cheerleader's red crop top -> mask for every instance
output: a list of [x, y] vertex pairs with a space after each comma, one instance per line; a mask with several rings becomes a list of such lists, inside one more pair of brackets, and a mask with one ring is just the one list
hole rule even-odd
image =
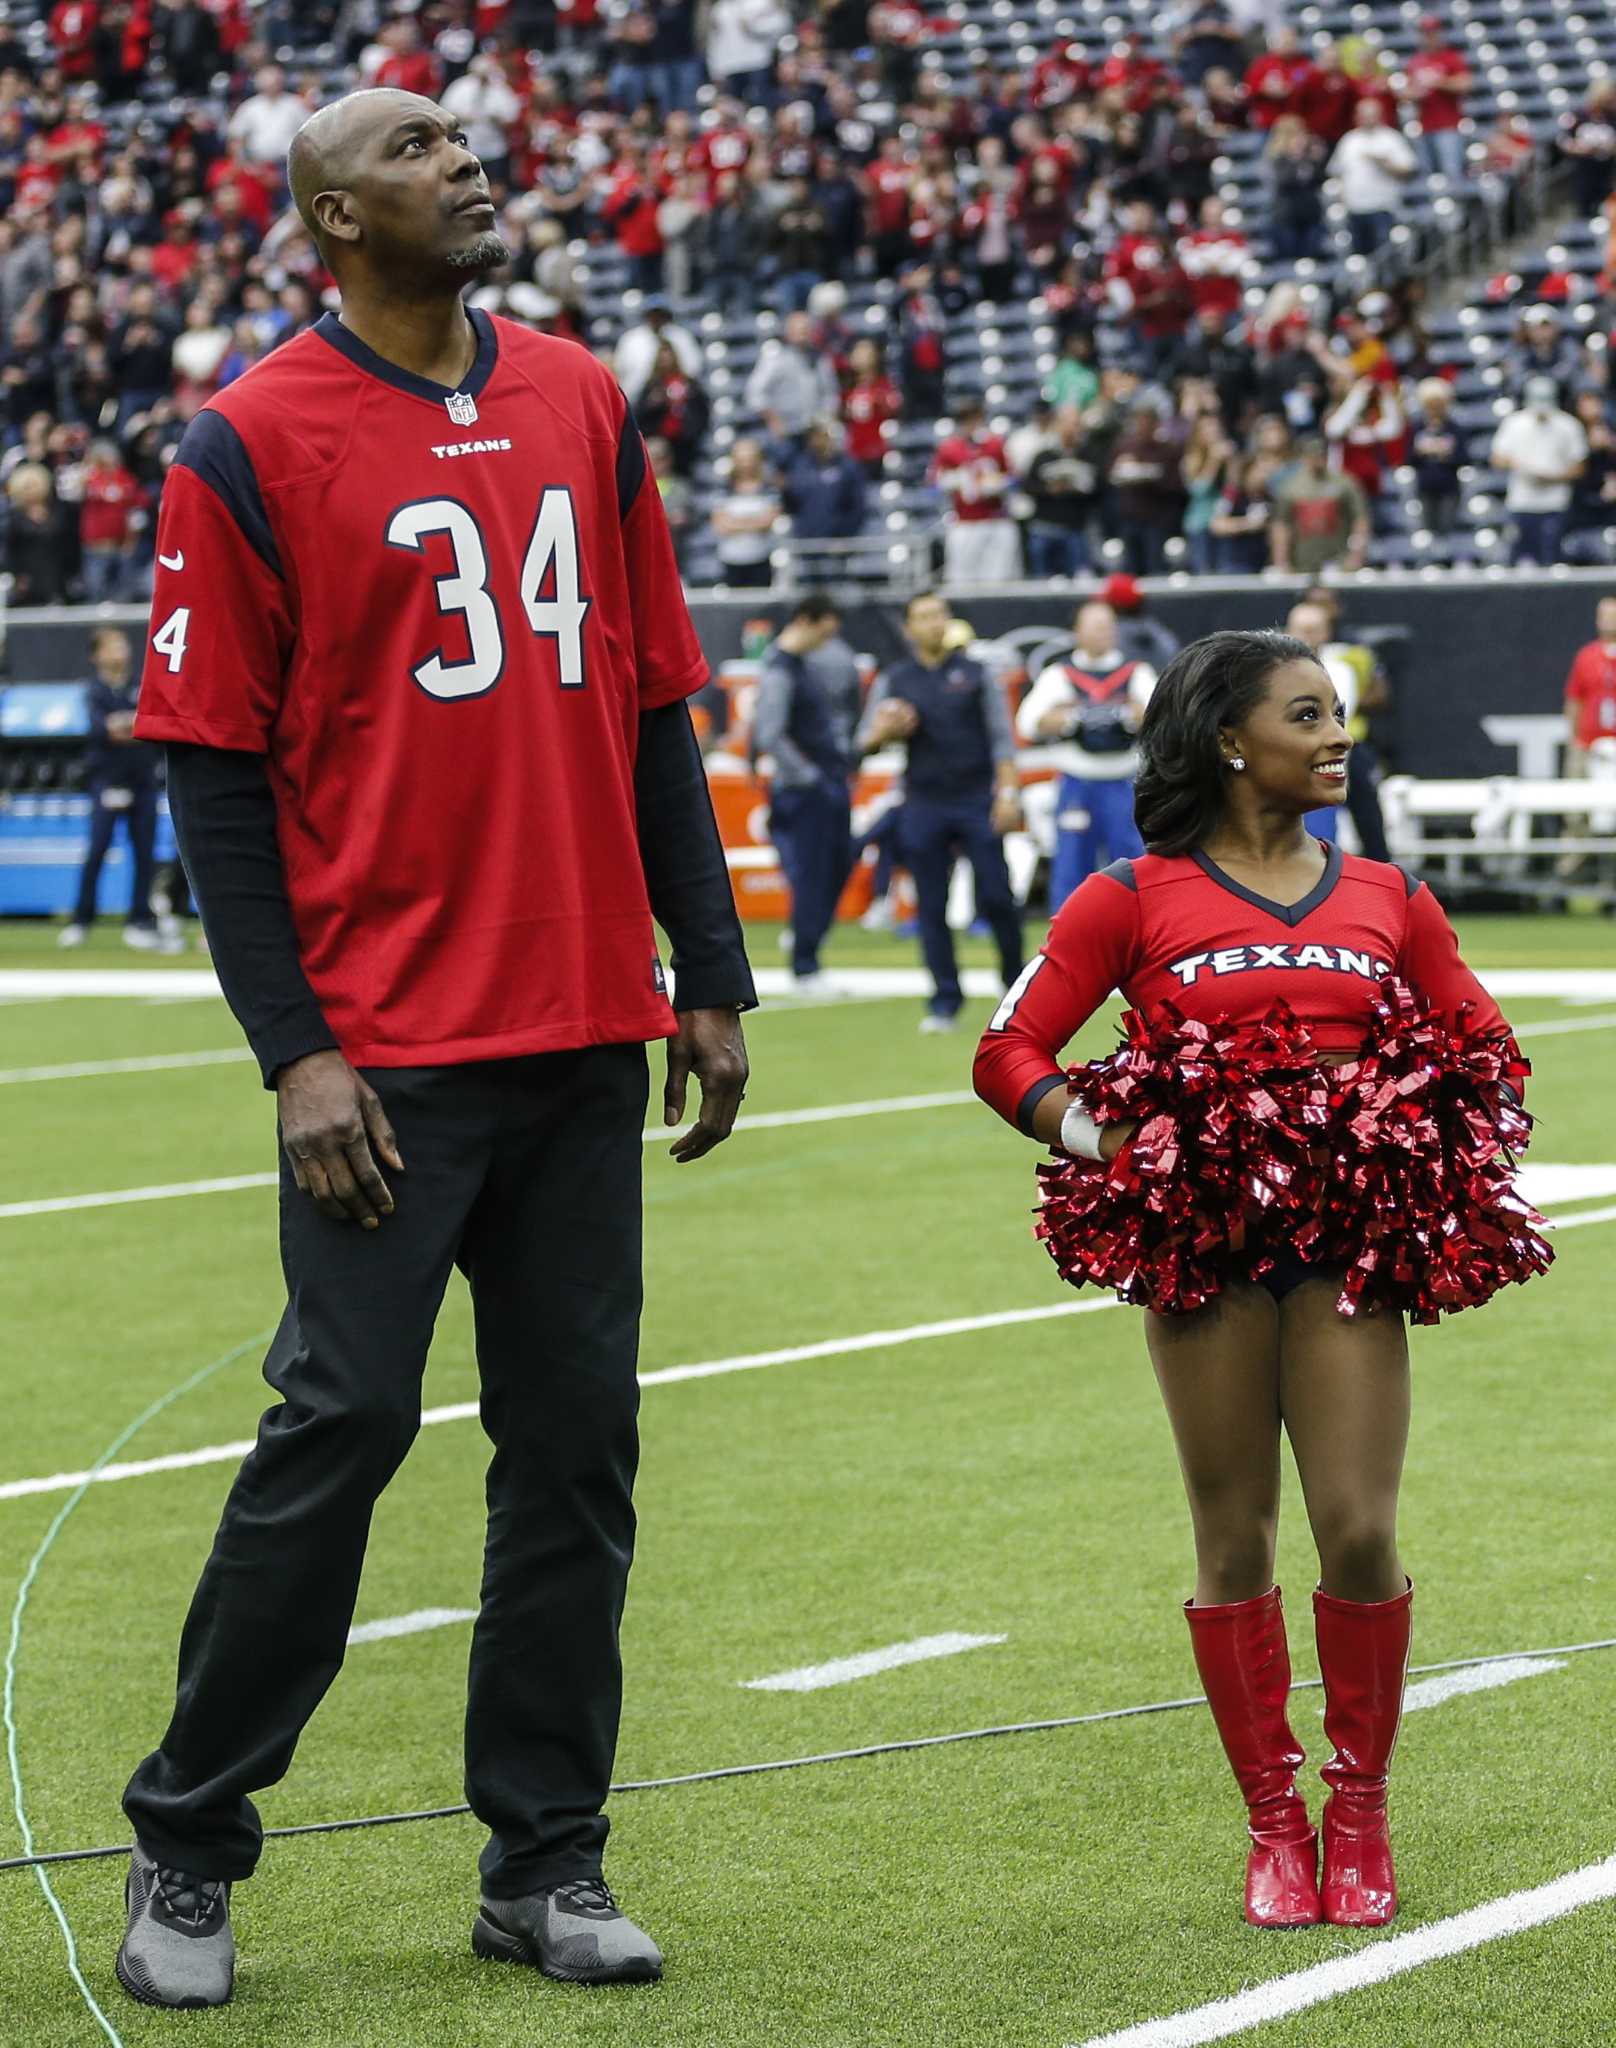
[[1322, 1051], [1355, 1050], [1368, 1026], [1376, 981], [1390, 974], [1404, 981], [1450, 1021], [1470, 1004], [1475, 1028], [1489, 1034], [1509, 1029], [1495, 1002], [1459, 957], [1454, 932], [1429, 889], [1396, 866], [1349, 855], [1330, 845], [1323, 877], [1311, 892], [1292, 906], [1276, 904], [1231, 879], [1203, 854], [1122, 860], [1085, 880], [1057, 913], [1044, 946], [1006, 995], [981, 1039], [974, 1065], [975, 1089], [1002, 1117], [1027, 1132], [1040, 1097], [1066, 1081], [1059, 1054], [1114, 988], [1148, 1019], [1168, 1000], [1187, 1018], [1256, 1023], [1281, 998], [1305, 1025]]

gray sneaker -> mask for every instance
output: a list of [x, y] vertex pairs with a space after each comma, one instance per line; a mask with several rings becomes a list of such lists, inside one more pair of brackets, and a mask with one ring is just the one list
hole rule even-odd
[[226, 2004], [232, 1996], [235, 1947], [228, 1916], [230, 1884], [160, 1866], [136, 1843], [126, 1883], [127, 1931], [116, 1960], [116, 1974], [125, 1991], [145, 2005], [181, 2009], [199, 2009]]
[[648, 1983], [660, 1980], [664, 1960], [655, 1942], [621, 1912], [603, 1879], [586, 1877], [541, 1890], [514, 1900], [483, 1901], [472, 1931], [472, 1946], [479, 1957], [529, 1964], [555, 1980], [585, 1984]]

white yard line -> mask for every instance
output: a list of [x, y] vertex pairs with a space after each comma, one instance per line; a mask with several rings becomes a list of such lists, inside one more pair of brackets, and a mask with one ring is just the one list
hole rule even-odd
[[184, 1183], [155, 1185], [139, 1188], [57, 1197], [0, 1205], [0, 1219], [19, 1218], [275, 1186], [278, 1176], [274, 1173], [260, 1173], [216, 1178]]
[[1515, 1027], [1517, 1038], [1557, 1036], [1610, 1028], [1616, 1025], [1616, 1012], [1560, 1020], [1533, 1020]]
[[[906, 1345], [950, 1336], [1103, 1311], [1119, 1305], [1113, 1297], [1105, 1296], [866, 1333], [804, 1345], [658, 1369], [640, 1374], [642, 1388]], [[113, 1483], [167, 1471], [240, 1460], [252, 1447], [252, 1440], [240, 1440], [142, 1460], [108, 1464], [95, 1472], [61, 1473], [0, 1483], [0, 1500], [69, 1491], [83, 1483]], [[422, 1415], [422, 1427], [475, 1419], [479, 1412], [478, 1402], [468, 1401], [428, 1409]]]
[[[1113, 1296], [1103, 1296], [966, 1318], [958, 1318], [893, 1330], [880, 1330], [817, 1343], [653, 1370], [640, 1375], [641, 1385], [647, 1387], [899, 1346], [909, 1343], [1111, 1309], [1120, 1305]], [[253, 1447], [248, 1439], [143, 1460], [109, 1464], [96, 1473], [64, 1473], [0, 1482], [0, 1500], [67, 1491], [84, 1482], [111, 1483], [164, 1471], [239, 1460]], [[466, 1401], [424, 1411], [422, 1426], [471, 1419], [478, 1414], [478, 1403]], [[1548, 1228], [1558, 1231], [1616, 1219], [1616, 1205], [1548, 1221]]]
[[1511, 1684], [1524, 1679], [1566, 1668], [1566, 1659], [1518, 1657], [1468, 1669], [1457, 1670], [1422, 1680], [1405, 1688], [1404, 1713], [1432, 1707], [1453, 1698]]
[[964, 1650], [984, 1650], [992, 1643], [1008, 1643], [1009, 1636], [963, 1636], [952, 1632], [938, 1636], [917, 1636], [911, 1643], [889, 1643], [882, 1650], [861, 1650], [853, 1657], [835, 1657], [827, 1664], [799, 1664], [794, 1671], [777, 1671], [767, 1678], [743, 1678], [740, 1683], [749, 1692], [822, 1692], [827, 1685], [851, 1685], [855, 1678], [873, 1678], [878, 1671], [895, 1671], [905, 1664], [927, 1664], [935, 1657], [957, 1657]]
[[1586, 1225], [1598, 1224], [1616, 1219], [1616, 1206], [1608, 1206], [1561, 1217], [1546, 1218], [1545, 1227], [1551, 1231], [1563, 1231]]
[[[179, 1183], [63, 1196], [0, 1204], [0, 1220], [14, 1219], [276, 1186], [277, 1174], [262, 1172]], [[821, 1106], [739, 1118], [735, 1133], [784, 1128], [975, 1104], [974, 1092], [959, 1091]], [[1560, 1167], [1532, 1164], [1525, 1169], [1528, 1175], [1568, 1175], [1568, 1187], [1579, 1176], [1593, 1177], [1605, 1170], [1597, 1167]], [[654, 1126], [642, 1132], [643, 1144], [672, 1141], [672, 1127]], [[1602, 1221], [1610, 1212], [1598, 1211], [1562, 1220], [1552, 1227], [1572, 1227], [1575, 1223]], [[1575, 1198], [1571, 1195], [1533, 1195], [1529, 1181], [1525, 1192], [1535, 1201]], [[1603, 1191], [1591, 1185], [1589, 1192]]]
[[476, 1610], [430, 1608], [391, 1618], [378, 1620], [358, 1625], [350, 1630], [347, 1641], [351, 1645], [409, 1635], [476, 1620]]
[[1556, 1920], [1585, 1906], [1616, 1897], [1615, 1855], [1532, 1889], [1516, 1892], [1434, 1923], [1361, 1946], [1352, 1953], [1262, 1983], [1230, 1997], [1090, 2039], [1080, 2048], [1189, 2048], [1224, 2039], [1428, 1964]]
[[102, 1076], [178, 1070], [250, 1062], [253, 1056], [247, 1046], [185, 1053], [164, 1054], [113, 1060], [81, 1062], [0, 1070], [0, 1085], [79, 1079]]

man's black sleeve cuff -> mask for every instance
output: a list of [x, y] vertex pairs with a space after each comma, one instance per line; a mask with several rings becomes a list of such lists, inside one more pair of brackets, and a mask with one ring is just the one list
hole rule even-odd
[[264, 759], [260, 755], [170, 742], [166, 748], [168, 796], [179, 851], [202, 918], [220, 986], [258, 1061], [266, 1088], [273, 1087], [277, 1070], [313, 1052], [337, 1047], [337, 1041], [303, 972], [276, 833], [274, 800]]
[[743, 1010], [756, 1007], [757, 997], [700, 752], [686, 704], [679, 702], [641, 714], [635, 775], [639, 848], [651, 910], [670, 940], [675, 1011], [727, 1007]]

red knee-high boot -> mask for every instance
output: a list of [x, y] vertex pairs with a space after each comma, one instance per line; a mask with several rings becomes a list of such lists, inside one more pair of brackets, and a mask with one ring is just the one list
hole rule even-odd
[[1412, 1581], [1401, 1595], [1380, 1603], [1355, 1603], [1316, 1590], [1313, 1597], [1319, 1662], [1325, 1690], [1324, 1730], [1335, 1751], [1320, 1773], [1331, 1791], [1324, 1810], [1322, 1904], [1324, 1921], [1342, 1926], [1380, 1926], [1392, 1921], [1397, 1909], [1397, 1891], [1386, 1816], [1388, 1771], [1398, 1735], [1411, 1638]]
[[1221, 1740], [1247, 1805], [1251, 1844], [1246, 1871], [1245, 1918], [1254, 1926], [1291, 1927], [1317, 1924], [1321, 1917], [1317, 1872], [1317, 1837], [1293, 1782], [1305, 1756], [1288, 1724], [1286, 1710], [1290, 1671], [1280, 1588], [1276, 1586], [1260, 1597], [1236, 1603], [1207, 1606], [1184, 1604], [1196, 1662]]

